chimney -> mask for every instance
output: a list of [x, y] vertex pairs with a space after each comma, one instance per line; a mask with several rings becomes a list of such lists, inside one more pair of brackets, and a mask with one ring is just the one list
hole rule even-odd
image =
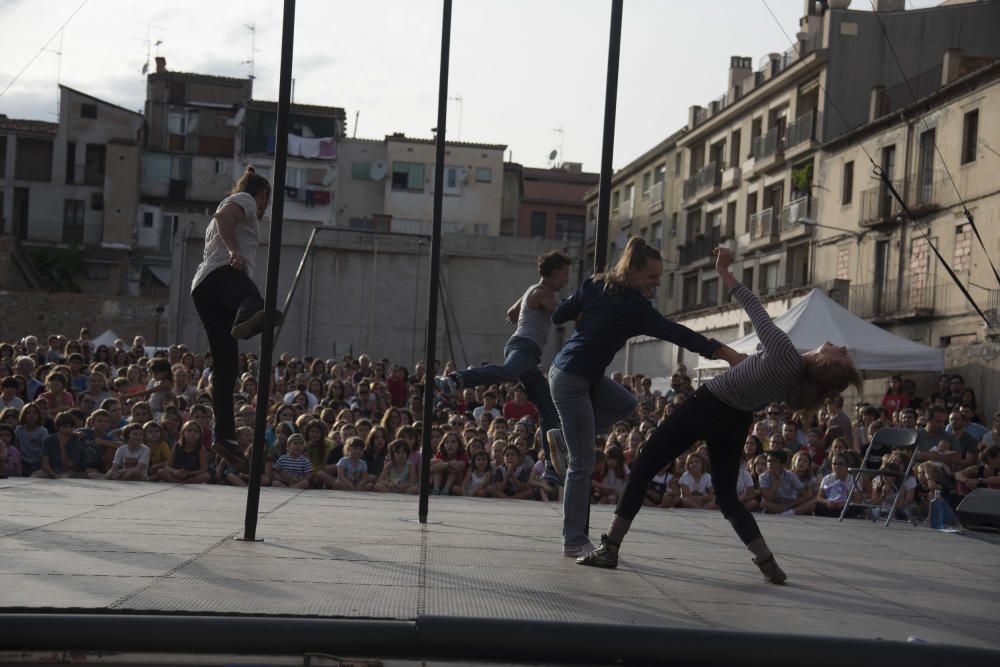
[[165, 57], [160, 56], [156, 56], [155, 59], [156, 69], [156, 73], [161, 74], [167, 72], [166, 65], [166, 61]]
[[943, 51], [942, 74], [941, 85], [944, 86], [959, 78], [961, 74], [962, 49], [958, 48], [948, 48]]
[[730, 62], [728, 90], [732, 91], [735, 86], [739, 85], [753, 74], [752, 58], [739, 56], [732, 56]]
[[881, 85], [876, 85], [872, 87], [870, 95], [870, 102], [868, 120], [871, 122], [883, 115], [885, 106], [885, 86]]
[[896, 12], [905, 10], [905, 0], [876, 0], [876, 8], [879, 13], [888, 12]]

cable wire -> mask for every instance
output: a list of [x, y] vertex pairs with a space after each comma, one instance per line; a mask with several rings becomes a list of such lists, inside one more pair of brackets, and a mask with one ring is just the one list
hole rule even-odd
[[[1000, 275], [986, 248], [976, 224], [958, 187], [936, 142], [936, 138], [932, 138], [932, 144], [961, 204], [963, 212], [983, 250], [992, 269], [999, 286], [1000, 284]], [[879, 13], [874, 0], [869, 0], [872, 10], [879, 25], [883, 37], [897, 66], [914, 103], [918, 103], [918, 99], [905, 72]], [[918, 122], [923, 122], [925, 130], [931, 130], [924, 116], [918, 111]]]
[[52, 36], [42, 46], [15, 77], [14, 77], [0, 93], [1, 98], [25, 72], [37, 58], [70, 22], [82, 8], [86, 5], [89, 0], [84, 0]]

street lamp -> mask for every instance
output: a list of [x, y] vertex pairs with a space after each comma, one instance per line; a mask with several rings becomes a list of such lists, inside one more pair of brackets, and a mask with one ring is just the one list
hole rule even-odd
[[822, 224], [813, 219], [806, 217], [801, 217], [795, 220], [796, 222], [803, 225], [834, 230], [842, 232], [843, 234], [853, 236], [859, 245], [868, 230], [859, 231]]

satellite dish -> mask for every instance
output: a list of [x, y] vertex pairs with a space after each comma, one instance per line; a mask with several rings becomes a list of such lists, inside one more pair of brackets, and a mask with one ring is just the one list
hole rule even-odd
[[552, 150], [549, 155], [548, 159], [551, 161], [556, 159], [558, 152], [557, 150]]
[[387, 166], [385, 160], [376, 160], [371, 164], [369, 172], [370, 179], [374, 181], [379, 181], [385, 178], [387, 171]]

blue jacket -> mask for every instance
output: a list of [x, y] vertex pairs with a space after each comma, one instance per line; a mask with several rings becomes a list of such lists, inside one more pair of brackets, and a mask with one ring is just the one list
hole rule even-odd
[[562, 371], [589, 378], [593, 384], [598, 382], [617, 353], [630, 338], [639, 335], [648, 335], [677, 345], [708, 358], [714, 358], [714, 354], [721, 344], [666, 318], [636, 289], [612, 287], [605, 290], [603, 281], [596, 282], [589, 277], [572, 295], [560, 302], [553, 313], [552, 320], [554, 324], [562, 324], [582, 315], [573, 334], [554, 359], [553, 364]]

